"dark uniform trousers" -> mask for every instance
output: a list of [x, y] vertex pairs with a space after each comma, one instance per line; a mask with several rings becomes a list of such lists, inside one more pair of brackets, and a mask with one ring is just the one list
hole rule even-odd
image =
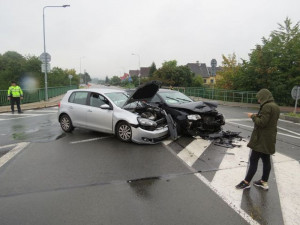
[[11, 109], [13, 113], [14, 111], [14, 106], [16, 103], [18, 111], [19, 112], [21, 112], [20, 103], [20, 97], [11, 97], [11, 101], [10, 99], [11, 103]]

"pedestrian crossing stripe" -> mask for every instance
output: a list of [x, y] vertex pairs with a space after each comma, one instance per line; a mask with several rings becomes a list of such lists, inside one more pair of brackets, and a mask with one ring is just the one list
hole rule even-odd
[[[248, 215], [241, 207], [243, 200], [244, 192], [235, 188], [235, 185], [239, 183], [245, 176], [248, 165], [250, 150], [247, 146], [247, 140], [242, 140], [237, 144], [241, 146], [230, 149], [227, 149], [225, 154], [211, 181], [208, 180], [205, 176], [200, 173], [196, 173], [196, 175], [200, 180], [206, 184], [216, 193], [232, 208], [246, 220], [250, 224], [260, 224], [252, 218], [252, 215]], [[285, 225], [290, 225], [297, 224], [297, 221], [300, 221], [300, 216], [298, 212], [300, 211], [300, 165], [298, 161], [277, 152], [272, 158], [273, 164], [273, 170], [275, 173], [276, 180], [275, 185], [277, 185], [281, 211], [283, 219]], [[181, 159], [185, 164], [196, 171], [198, 169], [193, 167], [205, 151], [212, 143], [211, 141], [200, 139], [196, 139], [186, 146], [183, 146], [181, 151], [176, 152], [177, 157]], [[172, 142], [168, 141], [163, 141], [164, 145], [171, 146]], [[277, 189], [274, 186], [273, 189]]]

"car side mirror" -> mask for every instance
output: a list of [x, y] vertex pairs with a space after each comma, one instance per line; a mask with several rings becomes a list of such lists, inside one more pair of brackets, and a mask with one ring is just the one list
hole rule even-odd
[[108, 104], [104, 104], [99, 107], [102, 109], [110, 110], [111, 108]]

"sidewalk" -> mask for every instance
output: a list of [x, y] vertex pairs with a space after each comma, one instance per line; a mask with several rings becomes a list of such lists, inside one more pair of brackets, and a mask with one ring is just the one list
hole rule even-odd
[[[46, 102], [46, 101], [37, 102], [24, 104], [21, 104], [21, 109], [24, 110], [34, 109], [50, 107], [58, 106], [59, 101], [60, 102], [64, 95], [59, 95], [61, 96], [54, 97], [50, 99]], [[11, 110], [10, 105], [6, 106], [0, 106], [0, 113], [7, 112], [11, 112]], [[15, 108], [16, 110], [16, 105]]]

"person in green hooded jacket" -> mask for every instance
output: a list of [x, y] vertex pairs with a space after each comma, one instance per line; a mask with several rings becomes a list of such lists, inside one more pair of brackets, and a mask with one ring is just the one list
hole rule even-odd
[[239, 183], [236, 187], [238, 189], [243, 189], [250, 188], [250, 183], [257, 170], [258, 164], [259, 159], [261, 158], [263, 163], [263, 172], [262, 177], [260, 180], [253, 182], [254, 185], [262, 188], [267, 191], [269, 187], [267, 181], [268, 183], [269, 176], [271, 169], [271, 163], [270, 156], [275, 153], [276, 138], [277, 132], [277, 124], [280, 114], [280, 110], [278, 106], [274, 101], [274, 99], [270, 91], [266, 89], [261, 89], [256, 96], [260, 104], [260, 108], [258, 114], [248, 113], [248, 117], [251, 118], [254, 123], [254, 128], [249, 142], [247, 146], [252, 149], [250, 157], [250, 165], [247, 172], [245, 179]]
[[20, 103], [20, 99], [23, 99], [23, 92], [21, 88], [18, 85], [17, 86], [15, 81], [11, 81], [11, 85], [8, 90], [8, 99], [11, 103], [11, 110], [13, 115], [14, 113], [14, 106], [16, 102], [18, 113], [24, 113], [21, 110]]

